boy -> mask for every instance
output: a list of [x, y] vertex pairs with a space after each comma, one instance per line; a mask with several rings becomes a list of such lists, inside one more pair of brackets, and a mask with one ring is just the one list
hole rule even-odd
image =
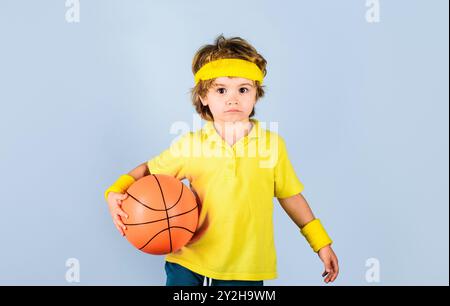
[[298, 179], [289, 160], [284, 140], [276, 133], [262, 128], [260, 122], [253, 118], [255, 104], [264, 94], [262, 84], [266, 71], [266, 60], [244, 39], [238, 37], [227, 39], [220, 35], [213, 45], [206, 45], [198, 50], [193, 60], [192, 68], [195, 78], [195, 86], [192, 90], [192, 101], [196, 110], [207, 122], [202, 129], [185, 134], [162, 153], [123, 176], [104, 193], [116, 227], [124, 236], [126, 214], [120, 207], [121, 203], [127, 196], [126, 190], [136, 180], [148, 174], [168, 174], [180, 179], [187, 178], [202, 207], [200, 212], [198, 229], [192, 240], [179, 251], [166, 255], [167, 285], [202, 285], [205, 277], [210, 278], [211, 285], [263, 285], [263, 280], [276, 278], [276, 256], [273, 233], [273, 196], [277, 197], [283, 208], [300, 229], [313, 249], [324, 263], [325, 271], [322, 275], [326, 283], [334, 281], [338, 274], [338, 260], [331, 247], [331, 240], [302, 195], [303, 185]]

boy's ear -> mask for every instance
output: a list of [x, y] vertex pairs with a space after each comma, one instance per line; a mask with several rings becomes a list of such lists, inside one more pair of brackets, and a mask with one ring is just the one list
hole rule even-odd
[[200, 100], [203, 106], [207, 106], [207, 104], [202, 97], [199, 97]]

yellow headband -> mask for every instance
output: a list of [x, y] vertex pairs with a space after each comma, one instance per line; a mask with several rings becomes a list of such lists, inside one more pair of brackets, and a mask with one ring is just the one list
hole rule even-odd
[[195, 85], [201, 80], [205, 80], [228, 76], [231, 77], [241, 77], [246, 78], [252, 80], [259, 81], [261, 85], [264, 77], [263, 73], [255, 63], [248, 61], [240, 59], [220, 59], [208, 63], [203, 66], [199, 69], [195, 75]]

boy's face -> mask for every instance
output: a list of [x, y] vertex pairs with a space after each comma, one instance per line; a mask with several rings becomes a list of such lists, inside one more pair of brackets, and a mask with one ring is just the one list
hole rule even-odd
[[250, 113], [251, 113], [256, 102], [256, 88], [253, 81], [245, 78], [231, 77], [220, 77], [215, 79], [211, 87], [208, 91], [205, 97], [201, 99], [203, 105], [208, 105], [215, 121], [227, 122], [248, 121]]

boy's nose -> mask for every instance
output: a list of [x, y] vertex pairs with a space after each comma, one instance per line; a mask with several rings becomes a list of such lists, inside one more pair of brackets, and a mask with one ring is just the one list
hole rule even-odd
[[227, 105], [239, 104], [238, 103], [238, 99], [234, 97], [230, 97], [228, 101], [227, 100]]

